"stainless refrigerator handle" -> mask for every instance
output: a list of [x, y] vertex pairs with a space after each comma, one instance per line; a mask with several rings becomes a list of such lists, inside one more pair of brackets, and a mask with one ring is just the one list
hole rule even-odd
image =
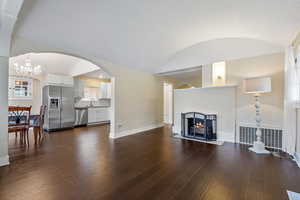
[[59, 110], [62, 111], [63, 110], [62, 107], [62, 97], [60, 97], [58, 103], [59, 101]]

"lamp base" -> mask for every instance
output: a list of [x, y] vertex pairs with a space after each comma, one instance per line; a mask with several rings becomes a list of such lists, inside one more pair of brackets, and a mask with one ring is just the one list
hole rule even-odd
[[265, 149], [265, 147], [264, 143], [259, 141], [255, 141], [252, 148], [251, 146], [249, 149], [249, 150], [254, 152], [258, 154], [267, 154], [271, 153], [269, 151]]

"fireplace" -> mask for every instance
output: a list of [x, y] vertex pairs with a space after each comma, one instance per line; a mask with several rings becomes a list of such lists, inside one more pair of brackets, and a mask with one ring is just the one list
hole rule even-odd
[[181, 133], [183, 137], [186, 137], [200, 140], [204, 140], [209, 141], [218, 139], [217, 138], [217, 115], [211, 114], [206, 114], [195, 112], [190, 112], [188, 113], [183, 113], [181, 114], [182, 118], [182, 129]]

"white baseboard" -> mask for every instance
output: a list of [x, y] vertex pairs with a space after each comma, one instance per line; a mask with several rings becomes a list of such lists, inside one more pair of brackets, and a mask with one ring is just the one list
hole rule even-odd
[[0, 167], [3, 166], [9, 165], [9, 156], [8, 155], [6, 156], [0, 157]]
[[108, 124], [111, 122], [109, 121], [100, 121], [102, 122], [98, 122], [88, 123], [87, 126], [95, 126], [99, 125]]
[[294, 153], [294, 157], [293, 155], [295, 161], [300, 169], [300, 155], [296, 153]]
[[230, 132], [218, 131], [217, 134], [217, 140], [220, 141], [232, 143], [235, 143], [234, 136], [235, 135], [234, 132]]
[[155, 124], [147, 126], [141, 128], [133, 129], [124, 131], [117, 133], [113, 138], [110, 134], [110, 138], [115, 139], [127, 136], [132, 135], [146, 131], [162, 127], [165, 125], [162, 123], [158, 123], [160, 124]]

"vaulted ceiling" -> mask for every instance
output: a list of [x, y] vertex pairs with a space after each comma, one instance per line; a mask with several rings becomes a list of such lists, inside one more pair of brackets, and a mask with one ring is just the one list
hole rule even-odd
[[[23, 39], [46, 47], [45, 51], [59, 48], [66, 52], [78, 55], [87, 55], [106, 60], [112, 63], [153, 73], [184, 68], [208, 63], [208, 62], [267, 54], [283, 51], [284, 47], [290, 43], [292, 38], [300, 29], [300, 0], [294, 0], [189, 0], [128, 0], [124, 1], [116, 0], [36, 0], [25, 0], [16, 27], [14, 37]], [[14, 42], [13, 49], [21, 48], [21, 44]]]

